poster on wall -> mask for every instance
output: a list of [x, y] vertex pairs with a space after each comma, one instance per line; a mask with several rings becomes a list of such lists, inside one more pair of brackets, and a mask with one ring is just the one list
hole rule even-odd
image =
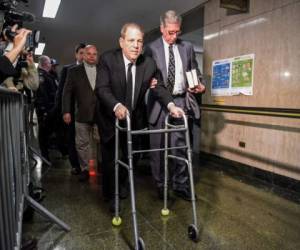
[[231, 69], [231, 60], [225, 59], [226, 60], [222, 60], [214, 61], [213, 64], [212, 70], [213, 74], [211, 86], [211, 91], [212, 95], [217, 96], [231, 95], [230, 90], [230, 81], [231, 73], [230, 75]]
[[242, 94], [247, 95], [253, 95], [253, 81], [254, 59], [254, 54], [250, 54], [231, 58], [213, 61], [212, 67], [212, 71], [211, 94], [214, 96], [229, 96]]

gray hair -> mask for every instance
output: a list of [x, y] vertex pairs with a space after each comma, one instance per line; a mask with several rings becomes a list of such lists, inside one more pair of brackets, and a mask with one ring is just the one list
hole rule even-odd
[[164, 14], [160, 16], [160, 25], [165, 26], [166, 26], [166, 23], [179, 23], [181, 26], [182, 21], [182, 17], [175, 12], [174, 10], [169, 10], [164, 13]]
[[124, 38], [127, 30], [129, 27], [138, 29], [144, 36], [144, 31], [142, 27], [143, 26], [141, 26], [136, 23], [132, 23], [134, 22], [130, 23], [126, 23], [122, 26], [121, 33], [122, 34], [120, 34], [122, 38]]
[[84, 49], [85, 49], [85, 51], [91, 48], [93, 48], [97, 51], [98, 51], [96, 46], [92, 44], [87, 44], [89, 45], [86, 45]]
[[48, 62], [52, 63], [51, 62], [51, 61], [49, 57], [45, 55], [43, 55], [39, 57], [38, 61], [39, 67], [43, 68], [46, 64]]

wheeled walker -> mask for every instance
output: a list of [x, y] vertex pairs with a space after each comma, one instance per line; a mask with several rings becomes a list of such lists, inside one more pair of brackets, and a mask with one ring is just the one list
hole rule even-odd
[[[196, 207], [194, 185], [192, 167], [192, 152], [190, 142], [187, 119], [185, 115], [183, 115], [183, 125], [174, 125], [169, 122], [170, 117], [168, 114], [165, 119], [165, 129], [150, 130], [146, 129], [140, 130], [131, 130], [131, 122], [130, 117], [127, 113], [126, 119], [127, 127], [120, 127], [118, 118], [116, 119], [115, 126], [115, 215], [112, 220], [112, 224], [115, 226], [121, 225], [122, 221], [119, 212], [119, 176], [118, 172], [120, 164], [128, 170], [132, 215], [134, 233], [135, 245], [135, 250], [141, 250], [145, 249], [145, 245], [143, 239], [139, 237], [136, 213], [135, 196], [133, 172], [133, 155], [140, 153], [158, 151], [164, 151], [165, 174], [164, 183], [164, 206], [161, 212], [161, 216], [168, 216], [170, 212], [167, 206], [168, 173], [168, 159], [171, 158], [178, 160], [183, 161], [187, 164], [190, 182], [192, 208], [193, 214], [193, 223], [188, 226], [188, 235], [190, 239], [196, 242], [198, 239], [199, 233], [197, 223]], [[132, 145], [132, 135], [138, 135], [153, 134], [156, 133], [164, 133], [165, 137], [165, 147], [163, 148], [140, 150], [133, 150]], [[120, 130], [127, 133], [128, 160], [128, 164], [119, 159], [119, 134]], [[174, 132], [181, 132], [185, 133], [185, 145], [174, 147], [168, 147], [168, 134]], [[187, 158], [188, 159], [169, 154], [169, 150], [183, 149], [183, 148], [187, 150]]]

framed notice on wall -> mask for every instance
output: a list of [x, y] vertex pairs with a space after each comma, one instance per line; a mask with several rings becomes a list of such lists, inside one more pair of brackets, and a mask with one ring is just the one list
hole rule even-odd
[[248, 95], [253, 95], [253, 80], [254, 58], [254, 54], [249, 55], [245, 55], [232, 58], [225, 59], [213, 61], [212, 66], [212, 71], [211, 94], [214, 96], [228, 96], [241, 94]]

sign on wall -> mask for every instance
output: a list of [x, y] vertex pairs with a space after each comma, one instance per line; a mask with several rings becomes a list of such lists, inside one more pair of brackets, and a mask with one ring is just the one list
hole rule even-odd
[[229, 96], [241, 94], [248, 95], [253, 95], [253, 81], [254, 59], [254, 54], [250, 54], [237, 57], [219, 60], [213, 61], [212, 66], [212, 71], [211, 94], [214, 96]]

